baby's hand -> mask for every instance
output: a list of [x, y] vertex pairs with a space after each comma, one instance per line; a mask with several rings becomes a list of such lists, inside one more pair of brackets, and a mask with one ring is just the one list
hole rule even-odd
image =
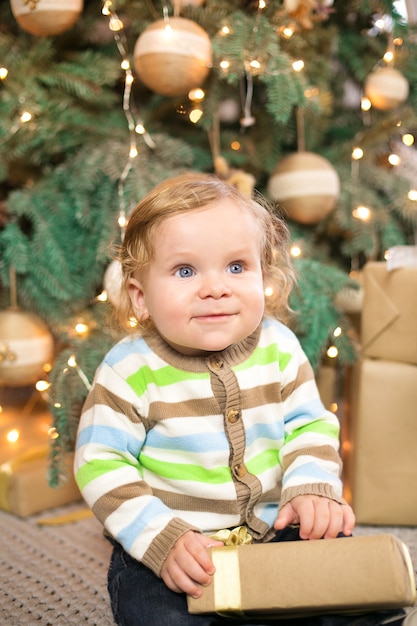
[[205, 548], [216, 546], [223, 546], [222, 542], [216, 541], [202, 534], [192, 531], [188, 531], [176, 541], [161, 569], [161, 577], [169, 589], [176, 592], [184, 592], [196, 598], [200, 597], [202, 592], [200, 586], [208, 586], [211, 582], [215, 569], [210, 557]]
[[341, 504], [325, 497], [314, 495], [301, 495], [296, 497], [289, 502], [280, 510], [277, 518], [274, 524], [274, 528], [278, 530], [282, 529], [291, 524], [300, 524], [300, 538], [305, 539], [335, 538], [341, 531], [346, 535], [352, 534], [355, 523], [355, 516], [350, 506], [346, 504]]

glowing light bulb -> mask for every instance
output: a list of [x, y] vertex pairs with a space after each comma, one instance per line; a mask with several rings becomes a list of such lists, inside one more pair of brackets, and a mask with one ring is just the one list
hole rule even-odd
[[204, 100], [205, 96], [206, 95], [204, 90], [200, 88], [193, 88], [188, 94], [188, 98], [192, 101], [198, 102]]
[[3, 80], [7, 78], [8, 74], [8, 72], [7, 68], [4, 67], [0, 67], [0, 80]]
[[392, 51], [388, 51], [384, 53], [383, 59], [387, 64], [392, 62], [394, 58], [394, 55]]
[[6, 435], [7, 442], [14, 443], [18, 441], [20, 437], [20, 433], [18, 429], [12, 429]]
[[118, 32], [124, 29], [124, 25], [123, 23], [117, 16], [111, 15], [109, 19], [109, 29], [113, 32]]
[[413, 202], [417, 201], [417, 189], [411, 189], [410, 191], [409, 189], [408, 196], [409, 200], [413, 201]]
[[404, 144], [405, 145], [409, 147], [413, 145], [415, 141], [415, 136], [410, 133], [405, 133], [402, 137], [402, 141]]
[[203, 114], [203, 112], [202, 110], [198, 108], [193, 108], [189, 114], [189, 118], [191, 122], [195, 124], [196, 123], [200, 120]]
[[338, 355], [338, 350], [336, 346], [333, 345], [328, 348], [327, 353], [326, 353], [329, 358], [336, 358]]
[[297, 245], [292, 245], [290, 249], [290, 254], [295, 258], [297, 258], [301, 256], [302, 255], [302, 251], [300, 247]]
[[334, 331], [333, 330], [333, 335], [334, 337], [338, 337], [342, 335], [342, 331], [341, 327], [336, 327]]
[[272, 287], [266, 287], [264, 291], [265, 296], [267, 297], [271, 297], [274, 293], [274, 291]]
[[370, 100], [366, 97], [362, 97], [361, 102], [361, 109], [364, 111], [368, 111], [371, 109], [372, 105]]
[[223, 71], [227, 71], [228, 70], [230, 66], [230, 62], [226, 60], [222, 60], [219, 65], [220, 67]]
[[355, 160], [360, 160], [364, 155], [363, 149], [359, 147], [355, 147], [352, 152], [352, 158]]
[[59, 434], [55, 427], [50, 427], [52, 428], [48, 429], [48, 437], [53, 440], [55, 440], [59, 438]]
[[50, 387], [50, 383], [48, 381], [42, 380], [38, 380], [35, 385], [36, 388], [39, 392], [43, 392], [47, 391]]
[[20, 118], [20, 122], [22, 123], [26, 123], [28, 122], [32, 119], [32, 115], [30, 112], [26, 111], [25, 111], [21, 114]]
[[294, 61], [292, 65], [293, 69], [297, 72], [301, 72], [304, 68], [304, 61], [300, 59], [301, 60]]
[[369, 208], [365, 206], [358, 206], [352, 212], [353, 217], [362, 221], [369, 221], [371, 217], [371, 212]]
[[81, 336], [86, 334], [88, 332], [89, 328], [87, 324], [83, 322], [77, 322], [75, 326], [75, 330], [76, 334]]
[[393, 166], [398, 166], [401, 162], [399, 155], [393, 153], [388, 156], [388, 162]]

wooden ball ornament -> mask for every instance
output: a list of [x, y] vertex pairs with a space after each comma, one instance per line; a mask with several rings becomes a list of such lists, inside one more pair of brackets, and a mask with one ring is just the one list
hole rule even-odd
[[317, 223], [326, 217], [334, 208], [340, 192], [340, 182], [337, 172], [325, 158], [317, 154], [310, 152], [301, 151], [289, 155], [282, 160], [273, 171], [268, 183], [268, 192], [270, 197], [282, 205], [289, 218], [299, 223], [308, 225]]
[[84, 0], [10, 0], [12, 13], [19, 25], [26, 31], [37, 36], [53, 36], [58, 35], [72, 27], [82, 13]]
[[386, 111], [394, 109], [401, 104], [406, 101], [409, 93], [409, 84], [405, 77], [397, 70], [390, 66], [385, 66], [374, 71], [366, 79], [364, 87], [364, 92], [370, 101], [373, 107], [379, 110]]
[[134, 50], [134, 66], [137, 74], [143, 83], [154, 92], [168, 97], [185, 95], [193, 88], [200, 86], [206, 78], [212, 64], [212, 48], [210, 38], [203, 28], [191, 20], [179, 17], [174, 17], [167, 20], [159, 20], [147, 27], [137, 40]]
[[117, 260], [113, 260], [108, 266], [104, 274], [103, 281], [103, 286], [106, 291], [108, 300], [111, 304], [117, 308], [120, 304], [122, 290], [123, 276], [121, 263]]
[[54, 353], [54, 343], [53, 338], [45, 322], [36, 315], [16, 309], [12, 308], [0, 312], [0, 385], [13, 386], [23, 386], [36, 383], [44, 371], [44, 365], [52, 361]]

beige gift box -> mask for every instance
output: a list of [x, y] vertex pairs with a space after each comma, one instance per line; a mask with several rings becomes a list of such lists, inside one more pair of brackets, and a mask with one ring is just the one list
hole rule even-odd
[[26, 517], [37, 513], [73, 502], [81, 499], [81, 495], [71, 471], [73, 457], [72, 453], [67, 455], [66, 464], [68, 468], [68, 478], [63, 484], [55, 488], [49, 486], [48, 477], [49, 465], [48, 448], [41, 445], [30, 449], [10, 460], [0, 465], [0, 509], [7, 511], [21, 517]]
[[358, 523], [388, 525], [417, 525], [417, 365], [383, 360], [363, 358], [353, 366], [349, 394], [351, 406], [344, 418], [342, 432], [342, 453], [344, 464], [345, 497], [353, 507]]
[[363, 274], [364, 296], [361, 326], [362, 338], [362, 354], [367, 357], [371, 357], [417, 364], [417, 267], [400, 267], [389, 271], [385, 262], [369, 262], [364, 267]]
[[416, 597], [413, 568], [407, 547], [393, 535], [380, 535], [310, 541], [301, 541], [212, 548], [211, 555], [216, 568], [212, 584], [204, 589], [202, 596], [198, 599], [187, 596], [189, 613], [215, 613], [253, 617], [257, 615], [284, 616], [308, 615], [339, 612], [350, 612], [396, 608], [413, 605]]

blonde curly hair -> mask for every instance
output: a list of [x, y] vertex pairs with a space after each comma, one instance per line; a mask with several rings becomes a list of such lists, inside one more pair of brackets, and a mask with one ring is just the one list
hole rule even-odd
[[[199, 173], [187, 173], [166, 180], [159, 184], [139, 202], [130, 215], [123, 241], [116, 251], [116, 258], [121, 262], [122, 278], [121, 300], [117, 313], [119, 322], [125, 329], [128, 320], [135, 317], [128, 293], [127, 287], [130, 279], [138, 276], [149, 264], [154, 256], [153, 235], [159, 224], [168, 217], [202, 208], [226, 198], [247, 210], [260, 225], [261, 237], [261, 265], [265, 287], [269, 287], [265, 300], [265, 313], [287, 323], [291, 313], [288, 299], [295, 282], [295, 275], [289, 252], [289, 231], [284, 221], [278, 217], [263, 197], [258, 194], [252, 198], [244, 195], [235, 187], [214, 175]], [[145, 333], [153, 327], [152, 319], [138, 320], [135, 329]]]

